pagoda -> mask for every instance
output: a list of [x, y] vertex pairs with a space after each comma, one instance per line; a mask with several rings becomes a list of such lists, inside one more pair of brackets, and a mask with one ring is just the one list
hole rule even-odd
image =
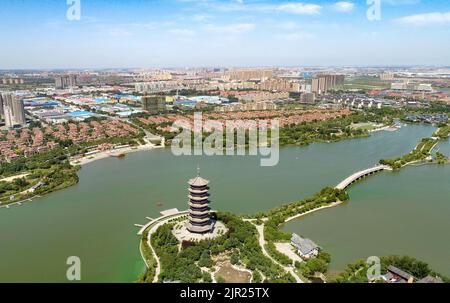
[[189, 232], [197, 234], [204, 234], [212, 232], [213, 226], [213, 221], [211, 220], [209, 195], [208, 190], [209, 192], [209, 181], [201, 177], [199, 173], [196, 178], [189, 180], [189, 212], [188, 221], [186, 227]]

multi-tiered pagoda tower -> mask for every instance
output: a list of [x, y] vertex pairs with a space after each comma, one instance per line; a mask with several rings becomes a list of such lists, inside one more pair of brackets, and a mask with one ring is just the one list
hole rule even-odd
[[203, 234], [212, 232], [213, 227], [213, 223], [211, 219], [210, 209], [209, 202], [209, 186], [208, 188], [209, 181], [200, 177], [200, 173], [196, 178], [189, 180], [189, 214], [188, 221], [186, 227], [189, 232], [199, 234]]

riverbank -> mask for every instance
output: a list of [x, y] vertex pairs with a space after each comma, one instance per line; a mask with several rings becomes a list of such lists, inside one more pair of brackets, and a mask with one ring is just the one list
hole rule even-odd
[[157, 146], [150, 143], [144, 144], [146, 145], [133, 146], [117, 149], [99, 152], [95, 154], [87, 156], [77, 159], [71, 159], [70, 164], [74, 166], [83, 166], [96, 161], [112, 157], [116, 157], [121, 154], [126, 155], [132, 153], [143, 151], [154, 150], [152, 149], [164, 148], [161, 146]]
[[37, 195], [23, 200], [21, 201], [14, 202], [8, 203], [2, 204], [4, 203], [0, 203], [0, 209], [3, 208], [9, 209], [10, 207], [15, 206], [20, 206], [26, 203], [32, 202], [33, 200], [41, 197], [40, 195]]
[[329, 204], [331, 205], [324, 206], [308, 211], [304, 213], [298, 214], [288, 218], [283, 222], [286, 223], [287, 223], [296, 219], [298, 219], [307, 215], [327, 209], [331, 208], [336, 207], [346, 202], [347, 201], [338, 201], [336, 202]]

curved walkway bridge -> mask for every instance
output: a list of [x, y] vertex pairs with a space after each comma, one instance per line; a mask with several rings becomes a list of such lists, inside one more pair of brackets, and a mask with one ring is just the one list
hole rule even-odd
[[389, 166], [385, 165], [380, 165], [374, 167], [357, 172], [347, 178], [340, 183], [336, 186], [336, 189], [343, 190], [347, 189], [349, 186], [358, 181], [366, 177], [377, 173], [386, 170], [391, 170], [393, 169]]

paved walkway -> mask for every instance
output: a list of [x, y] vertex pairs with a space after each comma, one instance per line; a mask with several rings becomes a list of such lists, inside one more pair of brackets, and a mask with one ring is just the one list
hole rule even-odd
[[259, 236], [259, 244], [261, 247], [264, 255], [270, 259], [273, 262], [281, 267], [282, 267], [285, 272], [289, 272], [295, 279], [297, 283], [305, 283], [298, 276], [295, 272], [293, 268], [285, 266], [284, 266], [271, 257], [269, 253], [266, 251], [265, 246], [266, 242], [264, 238], [264, 224], [260, 225], [256, 225], [252, 223], [256, 228], [258, 232]]
[[[152, 246], [151, 242], [151, 238], [152, 234], [156, 232], [159, 227], [167, 223], [169, 220], [186, 215], [189, 211], [179, 211], [181, 212], [171, 214], [166, 216], [163, 216], [154, 220], [152, 220], [139, 230], [138, 235], [142, 236], [144, 231], [150, 227], [147, 238], [147, 244], [151, 250], [153, 256], [157, 262], [157, 266], [155, 270], [155, 275], [152, 283], [157, 283], [161, 270], [161, 266], [159, 258], [156, 253], [156, 252]], [[145, 263], [147, 263], [144, 256], [141, 254], [143, 259]]]
[[17, 179], [23, 178], [31, 174], [29, 173], [26, 173], [18, 175], [5, 178], [1, 179], [0, 178], [0, 182], [11, 182]]
[[275, 246], [278, 251], [283, 254], [287, 256], [292, 260], [295, 262], [303, 262], [302, 258], [294, 252], [293, 247], [291, 244], [292, 243], [275, 243]]

